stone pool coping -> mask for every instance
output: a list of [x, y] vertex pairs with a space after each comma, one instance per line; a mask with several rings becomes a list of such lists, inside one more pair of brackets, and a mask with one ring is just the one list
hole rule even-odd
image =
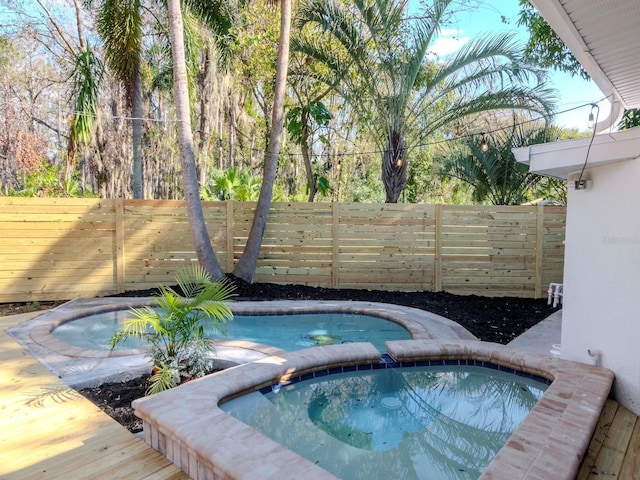
[[[113, 350], [88, 350], [71, 345], [50, 334], [56, 327], [64, 323], [87, 315], [155, 304], [155, 297], [107, 297], [103, 298], [81, 298], [73, 300], [12, 328], [7, 332], [13, 337], [38, 360], [69, 385], [78, 388], [93, 387], [105, 382], [129, 380], [148, 372], [152, 365], [144, 349]], [[236, 300], [228, 302], [233, 314], [264, 314], [269, 315], [282, 314], [336, 312], [346, 312], [377, 316], [400, 324], [410, 332], [413, 339], [438, 339], [444, 341], [476, 339], [471, 333], [455, 322], [429, 312], [413, 308], [373, 302], [351, 301], [317, 301], [295, 300], [255, 301]], [[272, 346], [243, 341], [218, 339], [213, 342], [216, 348], [215, 363], [222, 368], [279, 354], [283, 351]]]
[[[144, 440], [196, 480], [254, 478], [279, 480], [304, 478], [335, 479], [333, 475], [311, 462], [296, 454], [218, 408], [219, 403], [236, 396], [318, 370], [379, 363], [381, 354], [369, 342], [311, 348], [270, 357], [228, 369], [159, 394], [134, 401], [135, 414], [144, 420]], [[546, 392], [489, 465], [480, 478], [505, 480], [538, 479], [570, 480], [575, 478], [610, 390], [614, 377], [612, 372], [602, 368], [528, 352], [522, 352], [497, 344], [468, 340], [447, 342], [424, 339], [387, 342], [388, 354], [398, 362], [475, 360], [542, 377], [552, 381]]]

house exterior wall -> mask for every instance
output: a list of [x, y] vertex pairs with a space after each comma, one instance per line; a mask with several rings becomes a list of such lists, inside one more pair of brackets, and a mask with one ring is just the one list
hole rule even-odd
[[616, 376], [613, 392], [616, 399], [636, 414], [640, 413], [640, 159], [631, 160], [587, 169], [586, 177], [592, 179], [592, 185], [586, 190], [569, 190], [565, 247], [564, 296], [562, 339], [562, 358], [593, 364], [597, 358], [600, 365], [613, 370]]

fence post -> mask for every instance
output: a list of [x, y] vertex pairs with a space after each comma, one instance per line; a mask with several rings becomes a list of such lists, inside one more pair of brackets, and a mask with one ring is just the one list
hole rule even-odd
[[442, 204], [435, 204], [435, 241], [434, 264], [434, 291], [442, 291]]
[[332, 222], [332, 233], [331, 237], [332, 245], [332, 249], [331, 288], [339, 288], [339, 203], [335, 201], [331, 202]]
[[538, 205], [536, 212], [536, 235], [535, 280], [535, 286], [534, 299], [541, 298], [542, 286], [544, 251], [544, 205]]
[[226, 260], [226, 269], [227, 273], [233, 272], [234, 267], [234, 223], [233, 200], [226, 200]]
[[123, 293], [127, 290], [125, 289], [126, 281], [125, 240], [124, 227], [124, 198], [116, 198], [114, 201], [114, 207], [115, 219], [114, 223], [115, 231], [115, 251], [116, 289], [117, 293]]

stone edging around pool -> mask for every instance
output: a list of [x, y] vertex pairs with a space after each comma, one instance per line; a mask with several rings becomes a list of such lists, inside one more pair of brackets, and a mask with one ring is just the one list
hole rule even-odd
[[[151, 365], [144, 349], [117, 350], [113, 351], [82, 349], [60, 340], [51, 334], [54, 328], [64, 323], [87, 315], [128, 308], [156, 304], [153, 297], [107, 297], [103, 298], [83, 298], [72, 300], [9, 330], [10, 334], [37, 359], [68, 384], [77, 388], [92, 387], [104, 382], [128, 380], [149, 371]], [[371, 302], [349, 301], [324, 301], [285, 300], [281, 301], [230, 301], [229, 305], [235, 314], [268, 314], [339, 312], [347, 312], [378, 316], [403, 325], [411, 334], [413, 339], [436, 339], [440, 341], [472, 340], [477, 338], [457, 323], [435, 314], [414, 308]], [[225, 367], [278, 354], [283, 352], [272, 346], [240, 341], [229, 341], [222, 339], [214, 341], [217, 353], [215, 358], [218, 366]]]
[[[368, 342], [310, 348], [267, 358], [225, 370], [162, 393], [134, 401], [135, 414], [144, 420], [144, 440], [196, 480], [253, 478], [281, 480], [305, 478], [332, 479], [337, 478], [311, 462], [296, 454], [218, 408], [219, 403], [236, 396], [318, 370], [357, 365], [371, 365], [380, 361], [380, 353]], [[437, 342], [423, 339], [387, 342], [388, 353], [398, 362], [438, 360], [473, 360], [490, 363], [552, 380], [552, 384], [483, 473], [482, 479], [512, 480], [530, 478], [574, 479], [585, 453], [613, 381], [613, 373], [605, 369], [533, 353], [519, 352], [501, 345], [477, 341]]]

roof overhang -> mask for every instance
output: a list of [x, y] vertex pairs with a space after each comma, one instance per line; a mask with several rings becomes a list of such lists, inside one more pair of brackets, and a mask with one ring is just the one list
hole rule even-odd
[[640, 61], [640, 38], [636, 33], [640, 24], [640, 10], [637, 0], [530, 0], [533, 5], [568, 47], [612, 105], [611, 115], [598, 127], [597, 132], [616, 125], [625, 109], [640, 107]]
[[517, 160], [530, 165], [530, 171], [545, 175], [567, 179], [572, 172], [581, 171], [584, 166], [590, 167], [638, 158], [640, 154], [640, 128], [617, 132], [612, 132], [626, 108], [640, 108], [640, 37], [637, 32], [640, 21], [640, 9], [637, 0], [529, 0], [568, 47], [612, 105], [609, 115], [595, 126], [595, 132], [610, 132], [593, 137], [585, 138], [531, 146], [513, 150]]
[[540, 174], [565, 179], [573, 172], [580, 171], [585, 164], [590, 167], [640, 158], [640, 127], [630, 129], [601, 135], [593, 136], [593, 143], [591, 137], [534, 145], [513, 149], [516, 160], [529, 165], [531, 171]]

